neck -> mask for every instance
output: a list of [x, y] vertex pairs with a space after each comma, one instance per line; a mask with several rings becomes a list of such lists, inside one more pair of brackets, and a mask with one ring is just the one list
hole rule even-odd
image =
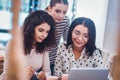
[[74, 46], [73, 47], [73, 53], [75, 56], [75, 60], [78, 60], [81, 55], [83, 48], [78, 48]]
[[83, 47], [80, 48], [79, 46], [79, 48], [74, 46], [73, 45], [73, 50], [77, 52], [81, 53], [83, 49]]

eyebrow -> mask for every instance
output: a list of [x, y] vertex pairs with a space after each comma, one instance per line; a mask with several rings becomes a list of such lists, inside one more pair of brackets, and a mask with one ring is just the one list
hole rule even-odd
[[[82, 32], [78, 30], [74, 30], [76, 31], [80, 33]], [[89, 33], [85, 33], [83, 34], [87, 34]]]

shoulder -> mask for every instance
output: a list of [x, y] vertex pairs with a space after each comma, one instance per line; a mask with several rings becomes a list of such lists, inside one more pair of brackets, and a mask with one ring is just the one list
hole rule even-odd
[[68, 16], [66, 16], [65, 15], [64, 20], [70, 20]]
[[49, 52], [49, 51], [46, 50], [43, 54], [47, 54], [48, 56]]
[[64, 21], [67, 23], [70, 23], [70, 18], [69, 20], [68, 16], [65, 16], [63, 20]]
[[46, 51], [41, 54], [45, 57], [48, 57], [49, 56], [49, 52], [47, 51]]
[[60, 23], [69, 23], [70, 21], [70, 20], [66, 15]]
[[57, 54], [59, 56], [63, 56], [67, 53], [69, 49], [66, 48], [66, 41], [64, 41], [64, 42], [60, 44], [58, 49]]
[[57, 47], [62, 48], [64, 49], [66, 46], [66, 41], [63, 42]]
[[70, 23], [70, 21], [68, 17], [66, 16], [65, 15], [64, 19], [57, 23], [56, 22], [56, 26], [61, 26], [61, 28], [65, 28], [69, 27]]
[[93, 56], [97, 56], [102, 57], [102, 51], [100, 49], [97, 49], [93, 52]]

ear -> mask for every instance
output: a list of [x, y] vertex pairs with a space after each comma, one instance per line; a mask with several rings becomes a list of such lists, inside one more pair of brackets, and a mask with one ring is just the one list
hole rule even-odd
[[47, 8], [48, 13], [49, 12], [51, 12], [51, 8], [52, 9], [49, 5]]

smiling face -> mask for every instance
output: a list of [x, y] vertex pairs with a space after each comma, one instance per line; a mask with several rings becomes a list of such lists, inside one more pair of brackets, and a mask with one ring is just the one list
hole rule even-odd
[[78, 48], [84, 48], [84, 47], [87, 43], [89, 38], [88, 33], [88, 28], [83, 25], [78, 25], [73, 29], [72, 36], [73, 47]]
[[35, 27], [35, 33], [34, 36], [35, 34], [34, 40], [35, 38], [35, 42], [39, 42], [40, 43], [45, 39], [46, 39], [50, 30], [50, 26], [46, 23], [43, 23]]
[[50, 7], [49, 5], [48, 9], [48, 13], [54, 18], [55, 22], [60, 22], [65, 16], [68, 9], [68, 5], [66, 5], [62, 3], [58, 3], [56, 4], [54, 5], [56, 6]]

